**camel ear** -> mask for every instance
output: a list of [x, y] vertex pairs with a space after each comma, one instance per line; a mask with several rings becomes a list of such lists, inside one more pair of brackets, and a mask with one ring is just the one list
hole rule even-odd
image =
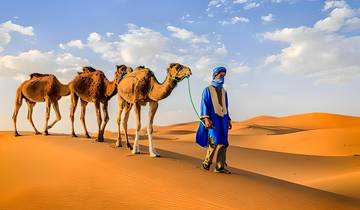
[[170, 63], [167, 70], [168, 74], [170, 70], [170, 69], [174, 67], [176, 64], [177, 63]]
[[171, 63], [169, 66], [169, 68], [173, 68], [176, 64], [177, 63]]

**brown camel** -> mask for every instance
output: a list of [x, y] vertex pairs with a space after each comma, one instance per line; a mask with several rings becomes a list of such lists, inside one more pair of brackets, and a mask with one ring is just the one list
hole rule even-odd
[[[45, 122], [44, 131], [43, 135], [48, 135], [48, 129], [52, 128], [57, 122], [61, 120], [61, 115], [59, 109], [58, 101], [62, 96], [66, 96], [70, 94], [69, 87], [61, 83], [55, 76], [51, 74], [46, 74], [34, 73], [30, 75], [30, 79], [25, 81], [21, 84], [17, 90], [16, 94], [15, 107], [12, 119], [14, 124], [15, 132], [15, 136], [19, 136], [16, 123], [17, 119], [18, 112], [22, 104], [23, 99], [25, 99], [27, 103], [28, 107], [28, 111], [27, 118], [31, 124], [36, 134], [41, 134], [36, 128], [33, 122], [32, 118], [33, 108], [37, 102], [45, 102], [46, 106]], [[54, 110], [56, 114], [56, 118], [54, 122], [49, 125], [48, 126], [48, 122], [50, 117], [50, 108], [52, 104]]]
[[[159, 83], [151, 70], [142, 66], [138, 67], [131, 73], [127, 75], [118, 83], [118, 104], [119, 108], [117, 117], [118, 131], [118, 138], [116, 144], [117, 146], [121, 146], [121, 139], [120, 128], [121, 116], [123, 109], [125, 112], [123, 122], [123, 128], [126, 141], [128, 148], [132, 149], [132, 154], [139, 154], [139, 133], [141, 126], [140, 121], [141, 123], [140, 117], [141, 105], [145, 105], [149, 101], [148, 126], [147, 130], [149, 145], [149, 152], [151, 157], [158, 157], [159, 153], [155, 149], [152, 142], [153, 120], [158, 107], [158, 101], [168, 97], [176, 86], [178, 82], [191, 75], [191, 69], [188, 67], [177, 63], [173, 63], [168, 66], [166, 79], [163, 83]], [[134, 104], [135, 110], [136, 133], [133, 149], [128, 142], [127, 127], [127, 123], [130, 110]]]
[[[108, 110], [108, 102], [117, 92], [117, 83], [123, 78], [125, 74], [132, 72], [132, 68], [128, 67], [124, 65], [118, 66], [116, 66], [115, 78], [113, 81], [109, 81], [101, 70], [97, 70], [91, 67], [84, 67], [82, 72], [79, 72], [77, 76], [70, 82], [69, 86], [71, 97], [71, 101], [70, 116], [72, 128], [72, 136], [77, 137], [74, 130], [74, 115], [78, 100], [80, 97], [81, 105], [81, 114], [80, 118], [87, 138], [91, 138], [87, 130], [85, 122], [85, 115], [86, 107], [89, 102], [93, 102], [95, 104], [98, 126], [98, 132], [97, 141], [103, 141], [103, 136], [106, 125], [109, 119]], [[100, 107], [100, 103], [103, 104], [102, 108], [104, 117], [104, 121], [102, 122]]]

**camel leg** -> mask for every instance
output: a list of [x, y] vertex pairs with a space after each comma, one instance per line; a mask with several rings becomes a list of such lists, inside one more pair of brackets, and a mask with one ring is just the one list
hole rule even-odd
[[117, 119], [118, 135], [117, 140], [115, 145], [118, 147], [122, 147], [121, 138], [121, 129], [120, 125], [121, 121], [121, 117], [124, 106], [124, 100], [119, 97], [118, 100], [118, 108]]
[[48, 126], [48, 129], [51, 129], [55, 124], [61, 120], [61, 115], [59, 109], [58, 101], [56, 101], [52, 103], [52, 105], [54, 109], [56, 115], [56, 119]]
[[46, 113], [45, 114], [45, 123], [43, 135], [49, 135], [48, 130], [48, 123], [50, 116], [50, 111], [51, 103], [49, 98], [45, 98]]
[[127, 125], [129, 117], [130, 112], [132, 107], [132, 104], [126, 103], [125, 108], [125, 113], [122, 125], [123, 125], [123, 128], [125, 136], [127, 148], [129, 148], [131, 150], [133, 149], [130, 143], [129, 142], [127, 130]]
[[139, 132], [141, 128], [141, 112], [141, 108], [139, 103], [135, 103], [135, 126], [136, 130], [134, 144], [132, 152], [132, 154], [138, 154], [140, 153], [139, 146]]
[[15, 106], [12, 118], [13, 119], [14, 129], [14, 135], [16, 136], [20, 136], [20, 135], [17, 130], [17, 123], [16, 125], [17, 117], [18, 113], [20, 108], [22, 104], [22, 99], [23, 99], [20, 89], [18, 89], [16, 95]]
[[88, 103], [89, 102], [83, 101], [85, 100], [80, 99], [81, 105], [81, 114], [80, 119], [82, 123], [85, 135], [87, 138], [91, 138], [88, 132], [85, 121], [86, 107]]
[[159, 157], [160, 155], [155, 149], [153, 145], [152, 139], [153, 127], [153, 120], [158, 107], [158, 102], [149, 102], [149, 109], [148, 122], [148, 126], [147, 130], [149, 145], [149, 152], [151, 157]]
[[101, 135], [101, 126], [102, 120], [100, 106], [100, 102], [98, 101], [96, 101], [95, 104], [96, 113], [98, 125], [98, 134], [97, 141], [99, 142], [103, 142], [104, 140], [102, 136]]
[[101, 128], [101, 138], [104, 139], [104, 134], [106, 126], [109, 120], [108, 107], [108, 101], [105, 101], [102, 106], [103, 115], [104, 117]]
[[72, 135], [73, 137], [77, 137], [76, 133], [75, 135], [74, 124], [74, 117], [76, 108], [78, 101], [78, 99], [79, 97], [73, 93], [71, 93], [71, 97], [70, 112], [70, 117], [72, 129]]
[[33, 109], [36, 103], [35, 102], [27, 101], [28, 109], [28, 113], [27, 118], [30, 123], [32, 126], [35, 132], [35, 135], [37, 135], [41, 134], [37, 129], [34, 124], [33, 121], [32, 117], [33, 111]]

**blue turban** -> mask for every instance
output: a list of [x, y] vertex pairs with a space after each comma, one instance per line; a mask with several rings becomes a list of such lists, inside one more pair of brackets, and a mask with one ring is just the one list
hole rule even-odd
[[225, 67], [220, 67], [222, 66], [218, 67], [217, 67], [213, 69], [213, 73], [212, 76], [214, 76], [221, 72], [225, 72], [226, 74], [226, 70], [227, 71]]

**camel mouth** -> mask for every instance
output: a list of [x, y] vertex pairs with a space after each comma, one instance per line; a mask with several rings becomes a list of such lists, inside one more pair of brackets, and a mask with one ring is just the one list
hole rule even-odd
[[175, 80], [180, 81], [184, 80], [185, 79], [190, 77], [192, 75], [190, 74], [186, 74], [185, 76], [177, 77], [175, 77]]

